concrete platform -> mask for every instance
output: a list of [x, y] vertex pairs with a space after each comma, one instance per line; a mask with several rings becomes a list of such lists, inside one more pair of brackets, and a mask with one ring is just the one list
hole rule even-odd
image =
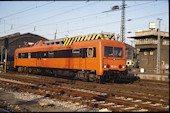
[[140, 79], [154, 80], [163, 81], [169, 81], [169, 74], [162, 74], [148, 73], [143, 73], [135, 72], [137, 73], [132, 72], [128, 72], [135, 75], [136, 76], [140, 77]]

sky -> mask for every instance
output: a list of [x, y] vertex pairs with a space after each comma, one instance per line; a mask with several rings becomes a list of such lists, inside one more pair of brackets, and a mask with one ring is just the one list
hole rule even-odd
[[[0, 37], [12, 34], [18, 32], [22, 34], [27, 33], [31, 33], [39, 35], [51, 40], [55, 39], [55, 34], [57, 32], [56, 39], [68, 37], [72, 37], [81, 35], [85, 35], [104, 32], [105, 33], [111, 33], [120, 34], [121, 22], [121, 10], [112, 11], [103, 13], [109, 10], [114, 6], [118, 6], [121, 7], [123, 1], [119, 0], [115, 0], [103, 1], [105, 0], [97, 1], [98, 0], [92, 1], [88, 1], [84, 0], [80, 1], [60, 1], [0, 1]], [[156, 22], [156, 28], [158, 28], [158, 22], [157, 18], [161, 18], [161, 31], [169, 32], [169, 9], [168, 0], [135, 0], [126, 0], [125, 2], [126, 6], [125, 11], [125, 42], [133, 46], [134, 46], [134, 40], [128, 37], [135, 36], [135, 32], [142, 30], [149, 30], [149, 22]], [[131, 21], [127, 20], [131, 19]]]

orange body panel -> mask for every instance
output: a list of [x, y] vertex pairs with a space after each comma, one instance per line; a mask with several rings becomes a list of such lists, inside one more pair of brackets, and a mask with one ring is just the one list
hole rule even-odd
[[[125, 66], [126, 64], [126, 58], [125, 45], [124, 43], [113, 40], [92, 40], [90, 41], [76, 42], [69, 46], [53, 45], [43, 45], [39, 46], [39, 45], [31, 47], [23, 48], [16, 49], [14, 57], [14, 66], [15, 68], [19, 66], [34, 67], [50, 68], [65, 69], [84, 70], [95, 70], [97, 75], [103, 75], [103, 72], [109, 70], [113, 70], [124, 71], [127, 69], [123, 68], [119, 69], [119, 65], [121, 65]], [[81, 58], [83, 57], [77, 58], [16, 58], [16, 54], [19, 53], [24, 53], [44, 51], [60, 50], [64, 50], [80, 48], [92, 48], [90, 47], [95, 47], [96, 49], [96, 57], [91, 57]], [[116, 58], [104, 57], [104, 46], [117, 47], [119, 47], [123, 48], [123, 58]], [[103, 68], [104, 63], [105, 64], [109, 65], [111, 66], [107, 68]]]

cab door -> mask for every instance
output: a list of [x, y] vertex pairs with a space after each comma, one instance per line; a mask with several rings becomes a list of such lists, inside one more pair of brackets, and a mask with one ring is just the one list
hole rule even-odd
[[42, 52], [38, 52], [36, 53], [37, 63], [37, 67], [42, 67]]
[[79, 59], [79, 65], [80, 69], [85, 69], [86, 67], [86, 56], [87, 58], [86, 52], [86, 48], [82, 48], [81, 51], [81, 57]]

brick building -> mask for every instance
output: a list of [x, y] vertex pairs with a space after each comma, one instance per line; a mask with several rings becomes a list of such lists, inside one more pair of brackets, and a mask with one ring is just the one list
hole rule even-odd
[[[146, 31], [143, 31], [135, 32], [135, 36], [133, 37], [128, 37], [130, 38], [134, 38], [135, 40], [135, 46], [137, 50], [139, 64], [139, 68], [144, 68], [144, 71], [147, 72], [156, 72], [157, 64], [157, 45], [158, 39], [157, 41], [158, 35], [158, 34], [157, 30], [150, 30]], [[166, 32], [160, 31], [160, 67], [161, 73], [169, 73], [169, 32]]]
[[10, 68], [14, 67], [13, 66], [14, 56], [15, 49], [23, 46], [25, 44], [23, 43], [30, 42], [34, 42], [34, 43], [40, 40], [42, 40], [46, 41], [47, 39], [38, 35], [33, 34], [29, 33], [23, 34], [17, 33], [15, 33], [13, 34], [1, 37], [0, 38], [0, 67], [2, 68], [4, 64], [5, 54], [5, 48], [7, 48], [7, 57], [8, 55], [7, 59], [8, 63], [7, 67]]

